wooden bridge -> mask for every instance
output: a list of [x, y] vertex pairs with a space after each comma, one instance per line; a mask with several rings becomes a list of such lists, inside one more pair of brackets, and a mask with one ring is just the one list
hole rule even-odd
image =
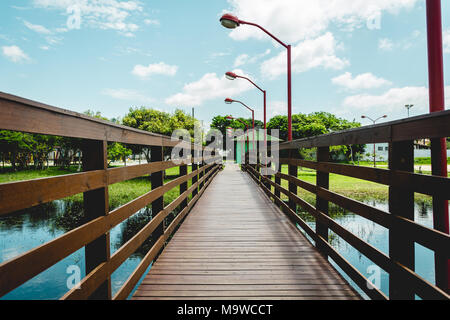
[[256, 185], [248, 175], [241, 171], [238, 165], [230, 162], [216, 177], [173, 238], [164, 250], [133, 296], [136, 299], [303, 299], [356, 299], [358, 295], [300, 233], [299, 231]]
[[[414, 299], [416, 295], [424, 299], [448, 299], [450, 236], [445, 232], [449, 225], [444, 214], [450, 194], [450, 179], [438, 175], [438, 162], [433, 159], [433, 175], [414, 174], [413, 151], [414, 140], [427, 138], [433, 141], [450, 135], [450, 112], [447, 111], [280, 144], [281, 164], [288, 164], [289, 174], [278, 172], [271, 177], [262, 175], [258, 155], [249, 153], [241, 166], [227, 163], [224, 168], [216, 150], [186, 143], [181, 145], [193, 151], [187, 163], [178, 164], [163, 157], [163, 148], [172, 148], [181, 143], [168, 137], [126, 127], [0, 92], [0, 129], [77, 138], [83, 141], [83, 173], [0, 184], [0, 215], [13, 214], [17, 211], [83, 192], [86, 223], [50, 241], [0, 264], [0, 296], [4, 295], [78, 250], [85, 247], [86, 273], [79, 286], [69, 291], [60, 299], [173, 299], [361, 299], [360, 295], [328, 262], [333, 260], [363, 293], [372, 299]], [[389, 186], [389, 211], [384, 211], [346, 197], [329, 190], [329, 173], [367, 180]], [[330, 162], [330, 146], [389, 142], [389, 170], [339, 164]], [[330, 202], [389, 229], [389, 254], [380, 251], [335, 222], [327, 213]], [[389, 274], [389, 295], [370, 285], [368, 280], [329, 244], [330, 230]], [[107, 168], [107, 141], [145, 146], [151, 149], [151, 163], [117, 168]], [[111, 255], [109, 230], [149, 204], [152, 209], [152, 220]], [[108, 185], [150, 174], [149, 192], [113, 210], [108, 207]], [[150, 237], [153, 245], [114, 297], [111, 292], [111, 274]], [[435, 252], [435, 280], [432, 284], [415, 273], [414, 247], [417, 243]], [[414, 221], [414, 192], [433, 196], [433, 228], [427, 228]], [[317, 182], [313, 184], [298, 179], [297, 172], [299, 166], [317, 170]], [[297, 150], [302, 148], [317, 148], [317, 161], [297, 160]], [[298, 205], [315, 217], [315, 231], [297, 213]], [[298, 195], [298, 187], [316, 194], [315, 206], [308, 203]], [[179, 177], [164, 183], [163, 170], [179, 166]], [[164, 207], [164, 194], [179, 187], [179, 196]], [[302, 235], [300, 228], [312, 239], [312, 244]], [[282, 186], [281, 180], [288, 181], [288, 190]], [[288, 203], [282, 200], [281, 193], [288, 198]], [[168, 220], [176, 212], [176, 218]], [[136, 291], [132, 293], [143, 277]]]

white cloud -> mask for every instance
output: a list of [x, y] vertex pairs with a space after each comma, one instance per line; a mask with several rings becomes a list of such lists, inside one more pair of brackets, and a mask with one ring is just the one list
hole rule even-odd
[[165, 64], [164, 62], [159, 62], [161, 63], [151, 64], [147, 65], [149, 66], [140, 65], [136, 65], [133, 69], [132, 74], [142, 78], [145, 78], [153, 74], [156, 74], [172, 76], [175, 75], [178, 69], [178, 66]]
[[332, 79], [331, 80], [333, 84], [344, 87], [351, 90], [368, 89], [381, 87], [382, 86], [389, 85], [392, 83], [389, 81], [375, 76], [371, 73], [365, 73], [358, 75], [353, 78], [352, 74], [349, 71], [343, 74]]
[[444, 53], [450, 53], [450, 29], [448, 29], [443, 32], [443, 39]]
[[411, 34], [406, 37], [402, 39], [396, 39], [395, 42], [391, 39], [387, 38], [383, 38], [379, 39], [378, 44], [378, 49], [384, 51], [391, 51], [394, 49], [398, 49], [407, 50], [415, 46], [418, 42], [419, 41], [422, 34], [419, 30], [414, 30]]
[[[385, 13], [396, 14], [402, 9], [411, 8], [419, 1], [415, 0], [316, 0], [285, 0], [281, 1], [265, 0], [228, 0], [231, 7], [229, 11], [243, 20], [256, 23], [266, 28], [272, 33], [283, 41], [293, 43], [322, 34], [332, 23], [346, 30], [350, 30], [365, 26], [367, 21], [376, 15]], [[233, 39], [242, 40], [250, 38], [265, 39], [271, 39], [258, 28], [243, 25], [229, 33]]]
[[145, 19], [144, 22], [147, 25], [154, 25], [159, 26], [160, 24], [159, 20], [153, 19]]
[[[305, 40], [292, 48], [292, 71], [298, 73], [305, 72], [314, 68], [321, 67], [328, 69], [340, 70], [349, 65], [349, 62], [345, 59], [338, 58], [335, 53], [337, 46], [336, 42], [332, 33], [328, 32], [326, 34], [314, 39]], [[283, 50], [279, 55], [263, 62], [261, 66], [261, 73], [271, 78], [287, 73], [286, 66], [286, 50]]]
[[392, 50], [394, 45], [393, 41], [387, 38], [382, 38], [384, 39], [380, 39], [378, 43], [378, 48], [381, 50], [386, 51], [390, 51]]
[[21, 62], [30, 60], [30, 59], [22, 50], [22, 49], [17, 46], [13, 45], [14, 46], [3, 46], [2, 49], [3, 55], [7, 57], [10, 60], [17, 63], [17, 62]]
[[[79, 11], [81, 20], [81, 26], [86, 25], [96, 28], [105, 29], [110, 29], [115, 30], [126, 36], [130, 36], [132, 32], [138, 31], [139, 27], [134, 23], [126, 21], [130, 18], [131, 13], [141, 12], [143, 9], [139, 1], [102, 0], [80, 0], [76, 1], [68, 0], [33, 0], [33, 4], [37, 7], [48, 9], [53, 9], [63, 11], [64, 14], [71, 15]], [[76, 11], [72, 9], [76, 7]]]
[[109, 96], [115, 99], [129, 101], [143, 103], [151, 103], [155, 101], [155, 99], [148, 97], [137, 91], [128, 89], [103, 89], [102, 94]]
[[428, 104], [428, 89], [425, 87], [404, 87], [402, 88], [393, 88], [380, 95], [375, 95], [363, 94], [350, 96], [345, 99], [343, 103], [343, 106], [351, 108], [355, 111], [359, 111], [380, 110], [381, 113], [393, 112], [404, 109], [404, 104], [414, 104], [417, 111], [418, 109], [425, 111]]
[[24, 21], [25, 26], [31, 30], [41, 34], [51, 34], [51, 31], [45, 27], [41, 25], [36, 25], [31, 23], [27, 21]]
[[[203, 104], [203, 102], [213, 99], [231, 97], [235, 96], [241, 93], [249, 90], [254, 87], [246, 81], [230, 81], [223, 76], [219, 78], [216, 73], [207, 73], [202, 78], [197, 81], [186, 84], [183, 88], [183, 91], [172, 96], [166, 99], [165, 102], [170, 105], [183, 106], [199, 106]], [[233, 72], [246, 76], [242, 70], [233, 70]]]
[[266, 51], [260, 54], [254, 55], [251, 57], [247, 54], [242, 54], [237, 57], [236, 58], [234, 62], [234, 67], [238, 67], [243, 65], [245, 64], [254, 63], [258, 61], [260, 59], [270, 54], [271, 50], [269, 49], [266, 50]]
[[[379, 116], [386, 113], [391, 119], [406, 117], [406, 110], [404, 106], [407, 104], [413, 104], [412, 115], [417, 114], [429, 113], [429, 101], [428, 88], [426, 87], [410, 86], [412, 87], [393, 88], [379, 95], [360, 94], [347, 97], [343, 102], [341, 108], [337, 110], [337, 114], [342, 115], [349, 115], [359, 117], [363, 112], [370, 116], [372, 115]], [[446, 86], [445, 89], [446, 94], [445, 103], [448, 106], [450, 102], [450, 86]]]
[[246, 64], [247, 60], [248, 60], [249, 56], [248, 54], [242, 54], [237, 57], [236, 58], [234, 62], [234, 67], [238, 67], [243, 65]]

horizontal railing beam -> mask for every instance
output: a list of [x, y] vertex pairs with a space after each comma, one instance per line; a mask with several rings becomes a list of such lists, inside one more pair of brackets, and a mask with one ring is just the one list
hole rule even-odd
[[[193, 172], [187, 175], [177, 178], [151, 191], [110, 212], [108, 215], [97, 218], [79, 227], [70, 231], [51, 241], [7, 261], [0, 264], [0, 297], [53, 265], [64, 258], [97, 238], [136, 212], [175, 187], [193, 177], [198, 172]], [[200, 171], [205, 170], [214, 164], [211, 164], [203, 167]]]
[[439, 195], [446, 199], [450, 199], [450, 179], [445, 177], [420, 174], [396, 170], [391, 170], [369, 167], [357, 166], [345, 164], [340, 164], [328, 162], [316, 162], [304, 160], [283, 158], [279, 160], [281, 164], [293, 164], [299, 166], [308, 168], [360, 179], [391, 186], [397, 186], [411, 189], [412, 191], [429, 195]]
[[355, 128], [338, 132], [280, 143], [279, 148], [281, 150], [321, 147], [340, 145], [362, 144], [390, 142], [421, 139], [426, 138], [438, 138], [450, 136], [450, 110], [437, 112], [374, 125]]
[[[279, 203], [285, 211], [289, 213], [290, 218], [301, 226], [303, 230], [311, 229], [307, 233], [315, 240], [322, 239], [321, 245], [328, 244], [324, 239], [319, 237], [291, 208], [277, 197], [259, 181], [259, 176], [264, 181], [268, 182], [303, 208], [338, 235], [357, 250], [389, 273], [395, 272], [403, 275], [413, 287], [414, 291], [422, 298], [435, 299], [449, 299], [450, 296], [432, 284], [425, 280], [413, 271], [393, 260], [388, 256], [342, 227], [331, 218], [288, 190], [262, 175], [249, 166], [247, 166], [248, 170], [252, 177], [270, 197], [279, 199]], [[438, 234], [439, 232], [430, 229], [433, 234], [438, 238], [432, 244], [442, 246], [448, 244], [448, 237], [444, 234]], [[402, 220], [404, 224], [409, 224], [409, 228], [414, 228], [415, 223], [406, 219], [395, 219]], [[340, 258], [335, 254], [330, 254], [329, 248], [325, 249], [331, 258], [334, 256]], [[424, 232], [420, 225], [415, 226], [420, 232]], [[365, 288], [359, 287], [368, 294], [374, 289], [366, 291]], [[287, 178], [285, 174], [283, 178]]]

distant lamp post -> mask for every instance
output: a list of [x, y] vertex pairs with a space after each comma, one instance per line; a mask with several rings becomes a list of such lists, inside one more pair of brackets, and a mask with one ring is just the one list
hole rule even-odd
[[[232, 117], [233, 116], [226, 116], [226, 119], [231, 120], [239, 121], [240, 122], [245, 126], [246, 130], [247, 134], [246, 132], [247, 140], [247, 146], [249, 146], [248, 130], [248, 126], [247, 123], [246, 123], [240, 119]], [[245, 140], [245, 137], [244, 138]]]
[[240, 101], [229, 98], [227, 98], [223, 101], [227, 104], [230, 104], [234, 102], [240, 103], [242, 105], [252, 112], [252, 125], [253, 127], [252, 132], [253, 140], [252, 144], [253, 146], [253, 150], [255, 150], [255, 131], [254, 133], [255, 128], [254, 111], [253, 109], [247, 106], [247, 105]]
[[264, 129], [264, 145], [265, 151], [265, 155], [267, 151], [267, 145], [266, 126], [266, 91], [261, 88], [257, 85], [250, 79], [246, 77], [235, 74], [237, 73], [231, 72], [230, 71], [225, 73], [226, 78], [230, 80], [234, 80], [238, 78], [244, 79], [248, 81], [263, 93], [263, 101]]
[[407, 115], [409, 118], [410, 113], [410, 109], [415, 105], [412, 104], [408, 104], [406, 105], [405, 106], [406, 110], [407, 108]]
[[[291, 141], [292, 139], [292, 101], [291, 86], [292, 88], [291, 79], [291, 45], [286, 44], [259, 25], [254, 23], [241, 20], [236, 17], [228, 13], [223, 15], [220, 19], [220, 23], [226, 28], [230, 29], [234, 29], [243, 24], [251, 25], [256, 27], [260, 29], [271, 37], [280, 44], [287, 49], [287, 90], [288, 112], [288, 140]], [[228, 79], [231, 79], [232, 77], [227, 76]]]
[[[361, 118], [364, 119], [368, 119], [373, 122], [374, 125], [378, 120], [379, 120], [383, 118], [387, 118], [387, 115], [384, 115], [374, 120], [368, 116], [362, 115]], [[373, 159], [374, 167], [376, 167], [376, 146], [374, 142], [373, 153]]]

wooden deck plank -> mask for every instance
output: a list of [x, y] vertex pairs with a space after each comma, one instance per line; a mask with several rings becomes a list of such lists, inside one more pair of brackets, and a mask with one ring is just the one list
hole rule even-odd
[[298, 231], [281, 211], [263, 194], [253, 181], [234, 164], [227, 164], [225, 168], [212, 182], [146, 276], [134, 294], [133, 299], [151, 299], [155, 300], [174, 299], [215, 299], [219, 300], [234, 299], [294, 299], [298, 300], [311, 299], [328, 299], [335, 300], [360, 298], [324, 257], [320, 255]]

